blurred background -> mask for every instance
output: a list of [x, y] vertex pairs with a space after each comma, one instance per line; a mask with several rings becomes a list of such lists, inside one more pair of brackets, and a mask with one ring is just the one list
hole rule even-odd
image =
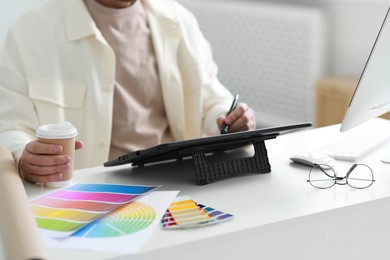
[[[311, 121], [317, 127], [341, 122], [346, 109], [390, 4], [388, 0], [276, 0], [272, 1], [252, 0], [177, 0], [195, 14], [202, 30], [212, 47], [215, 60], [219, 67], [219, 78], [232, 92], [240, 94], [240, 101], [248, 103], [256, 111], [259, 127]], [[2, 46], [8, 28], [19, 15], [44, 0], [16, 0], [10, 1], [0, 0], [3, 4], [0, 19], [0, 46]]]

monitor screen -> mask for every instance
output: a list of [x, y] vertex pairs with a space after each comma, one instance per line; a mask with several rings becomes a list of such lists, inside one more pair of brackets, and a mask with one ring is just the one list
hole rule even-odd
[[387, 12], [373, 47], [371, 51], [360, 78], [342, 123], [340, 131], [343, 132], [348, 130], [368, 120], [379, 116], [390, 111], [390, 26], [389, 9]]

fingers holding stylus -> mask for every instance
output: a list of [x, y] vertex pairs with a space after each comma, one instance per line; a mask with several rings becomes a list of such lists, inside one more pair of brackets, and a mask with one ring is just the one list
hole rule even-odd
[[224, 125], [228, 125], [228, 132], [237, 132], [241, 131], [252, 130], [256, 128], [256, 120], [254, 111], [245, 103], [238, 103], [235, 109], [230, 113], [227, 116], [225, 115], [220, 116], [217, 121], [218, 126], [220, 127]]

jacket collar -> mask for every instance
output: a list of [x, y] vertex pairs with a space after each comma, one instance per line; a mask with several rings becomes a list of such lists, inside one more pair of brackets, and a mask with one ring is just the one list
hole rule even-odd
[[[93, 35], [100, 35], [100, 33], [96, 26], [94, 21], [87, 9], [85, 5], [83, 0], [64, 0], [64, 15], [67, 37], [69, 41], [74, 41]], [[176, 14], [174, 10], [174, 0], [142, 0], [145, 7], [147, 9], [157, 17], [161, 17], [160, 18], [170, 22], [177, 23], [177, 19]]]
[[64, 21], [66, 29], [67, 37], [69, 41], [74, 41], [96, 34], [98, 30], [94, 22], [85, 5], [83, 0], [64, 0], [64, 17], [65, 21]]
[[155, 16], [173, 23], [178, 23], [177, 19], [177, 15], [176, 13], [174, 3], [175, 5], [175, 0], [142, 0], [143, 3], [146, 9], [151, 12]]

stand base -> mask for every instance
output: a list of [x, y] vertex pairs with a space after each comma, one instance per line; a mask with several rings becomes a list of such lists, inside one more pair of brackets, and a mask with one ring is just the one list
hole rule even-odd
[[390, 164], [390, 154], [386, 155], [385, 155], [381, 158], [381, 162], [385, 163]]
[[[390, 164], [390, 144], [385, 144], [385, 149], [384, 147], [382, 154], [383, 152], [384, 154], [380, 157], [383, 157], [381, 158], [381, 162]], [[388, 152], [386, 153], [385, 153], [384, 152], [385, 152]]]
[[265, 145], [264, 140], [259, 141], [253, 141], [254, 150], [255, 154], [251, 157], [222, 161], [211, 163], [208, 162], [205, 154], [205, 150], [201, 148], [193, 151], [192, 155], [194, 163], [196, 179], [198, 185], [203, 185], [208, 184], [223, 177], [225, 177], [239, 174], [258, 173], [268, 173], [272, 170], [268, 159], [267, 152]]
[[390, 155], [386, 156], [384, 156], [381, 160], [381, 162], [390, 164]]

